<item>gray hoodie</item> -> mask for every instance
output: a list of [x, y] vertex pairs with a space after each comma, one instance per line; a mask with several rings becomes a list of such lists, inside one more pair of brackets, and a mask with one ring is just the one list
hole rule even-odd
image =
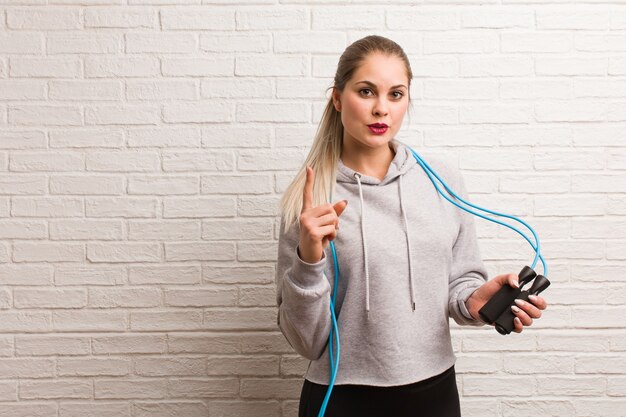
[[[452, 366], [456, 359], [452, 348], [448, 316], [461, 325], [483, 326], [483, 322], [472, 319], [464, 303], [472, 292], [487, 280], [487, 271], [482, 261], [476, 235], [473, 215], [462, 210], [443, 198], [405, 145], [394, 138], [390, 143], [396, 153], [383, 180], [356, 172], [339, 161], [335, 194], [332, 203], [345, 199], [349, 202], [339, 219], [339, 228], [334, 243], [338, 258], [339, 274], [335, 309], [341, 350], [335, 385], [356, 384], [383, 386], [405, 385], [437, 375]], [[298, 222], [287, 231], [281, 218], [276, 276], [277, 324], [294, 350], [310, 361], [305, 378], [319, 384], [330, 384], [329, 337], [332, 323], [330, 304], [334, 283], [334, 263], [330, 245], [325, 249], [322, 259], [315, 263], [307, 263], [298, 256], [299, 226]], [[467, 193], [460, 171], [436, 158], [422, 158], [457, 195], [467, 200]], [[336, 358], [336, 339], [333, 339], [333, 354]]]

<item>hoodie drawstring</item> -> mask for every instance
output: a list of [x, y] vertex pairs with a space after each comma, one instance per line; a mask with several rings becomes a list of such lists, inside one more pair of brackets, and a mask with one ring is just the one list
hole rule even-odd
[[413, 282], [412, 278], [413, 276], [413, 271], [411, 259], [411, 247], [409, 230], [407, 218], [406, 213], [403, 202], [402, 175], [399, 175], [399, 184], [400, 204], [404, 222], [406, 235], [407, 239], [407, 245], [409, 268], [409, 278], [411, 301], [411, 305], [414, 312], [415, 310], [415, 300]]
[[364, 258], [365, 269], [366, 285], [366, 308], [367, 318], [369, 318], [369, 274], [368, 265], [367, 248], [364, 229], [364, 222], [365, 218], [364, 213], [364, 203], [361, 183], [360, 180], [361, 175], [357, 171], [354, 175], [358, 183], [359, 188], [361, 219], [361, 230], [363, 246]]
[[[366, 308], [367, 318], [369, 318], [370, 303], [369, 290], [369, 280], [368, 257], [364, 226], [365, 219], [364, 210], [364, 202], [362, 190], [362, 185], [360, 180], [361, 174], [355, 171], [354, 176], [357, 181], [359, 189], [361, 222], [361, 232], [362, 238], [365, 270], [366, 290]], [[411, 249], [410, 236], [407, 217], [403, 202], [402, 174], [399, 177], [399, 184], [400, 204], [407, 241], [407, 245], [409, 268], [410, 299], [412, 310], [415, 311], [415, 299], [413, 283], [413, 271], [411, 259]]]

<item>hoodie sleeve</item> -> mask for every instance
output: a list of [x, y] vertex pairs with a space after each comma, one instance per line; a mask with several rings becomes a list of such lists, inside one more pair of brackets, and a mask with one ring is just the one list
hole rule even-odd
[[324, 269], [327, 259], [324, 252], [321, 260], [315, 263], [308, 263], [302, 260], [297, 251], [297, 247], [299, 239], [299, 226], [297, 222], [287, 232], [282, 217], [278, 243], [278, 255], [275, 279], [276, 287], [276, 299], [278, 308], [277, 323], [284, 336], [297, 353], [310, 360], [316, 360], [322, 355], [328, 342], [331, 328], [330, 300], [331, 288], [330, 284], [324, 273]]
[[[458, 236], [452, 250], [452, 263], [449, 281], [449, 309], [450, 315], [458, 325], [482, 326], [486, 323], [472, 318], [466, 306], [466, 301], [474, 291], [488, 280], [488, 273], [483, 263], [480, 252], [476, 232], [474, 215], [458, 208], [461, 222]], [[455, 193], [467, 201], [467, 192], [464, 180], [460, 171], [455, 169], [457, 178]], [[469, 209], [476, 211], [473, 207]]]

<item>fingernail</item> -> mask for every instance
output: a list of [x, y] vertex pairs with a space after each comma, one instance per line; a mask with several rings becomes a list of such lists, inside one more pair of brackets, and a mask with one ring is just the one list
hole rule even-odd
[[520, 311], [520, 309], [516, 306], [511, 306], [512, 311], [515, 313], [519, 313]]
[[516, 288], [519, 288], [519, 282], [518, 281], [514, 281], [514, 283], [513, 283]]
[[517, 305], [521, 307], [523, 307], [525, 303], [523, 300], [519, 299], [516, 299], [514, 300]]
[[520, 324], [521, 324], [521, 319], [520, 321], [519, 317], [515, 317], [515, 320], [514, 318], [515, 323]]
[[534, 295], [530, 295], [528, 296], [529, 300], [531, 300], [532, 302], [536, 302], [538, 301], [538, 297]]

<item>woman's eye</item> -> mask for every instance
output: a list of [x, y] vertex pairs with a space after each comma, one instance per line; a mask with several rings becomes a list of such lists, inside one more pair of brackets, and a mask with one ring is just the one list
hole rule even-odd
[[[393, 97], [400, 99], [405, 95], [403, 93], [399, 91], [396, 91], [391, 94], [398, 94]], [[370, 92], [373, 90], [366, 88], [359, 90], [360, 93], [362, 93], [366, 91]]]

